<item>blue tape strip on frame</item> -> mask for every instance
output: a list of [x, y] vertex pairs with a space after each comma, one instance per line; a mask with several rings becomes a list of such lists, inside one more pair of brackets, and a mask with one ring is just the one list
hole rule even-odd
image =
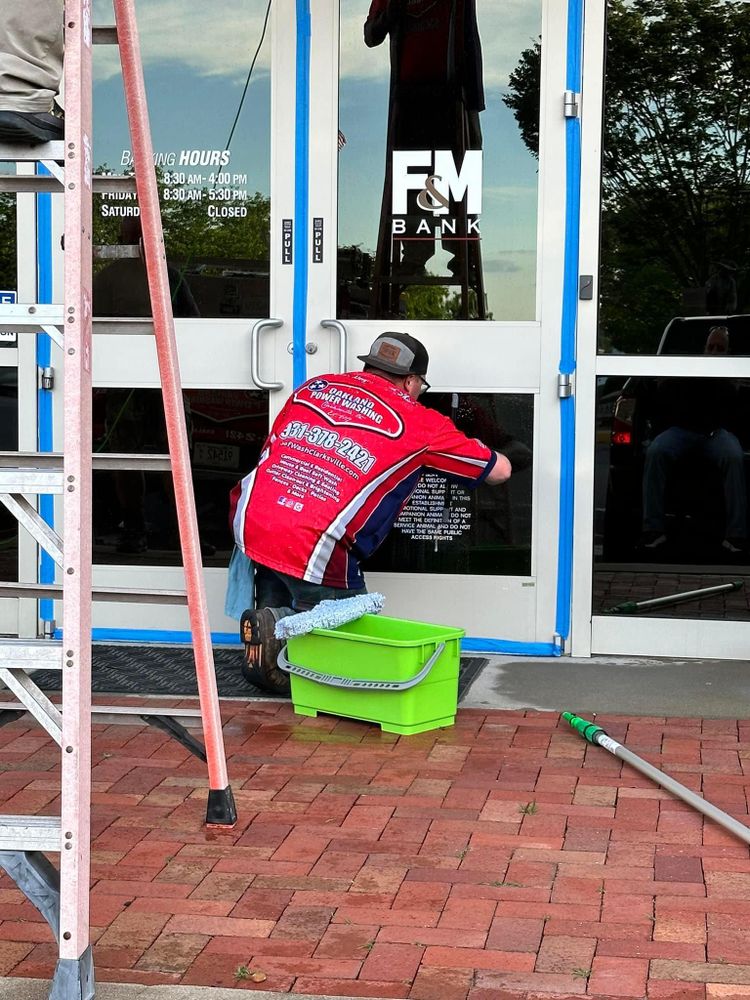
[[[576, 366], [575, 346], [578, 302], [580, 207], [581, 135], [579, 118], [566, 119], [566, 212], [560, 370], [561, 374], [573, 374]], [[570, 607], [572, 587], [572, 572], [575, 442], [575, 402], [572, 396], [560, 401], [560, 428], [561, 440], [556, 631], [564, 639], [568, 637], [570, 628]], [[566, 87], [578, 94], [581, 89], [582, 25], [582, 0], [569, 0], [568, 13]]]
[[295, 138], [294, 268], [293, 307], [293, 383], [295, 388], [306, 380], [306, 355], [305, 351], [307, 316], [308, 274], [309, 161], [310, 60], [311, 29], [309, 0], [296, 0], [296, 105]]
[[[92, 632], [92, 640], [101, 642], [164, 643], [179, 645], [192, 645], [192, 632], [177, 630], [120, 629], [95, 628]], [[470, 638], [461, 639], [461, 651], [466, 652], [480, 652], [526, 656], [550, 657], [560, 656], [560, 649], [553, 644], [539, 643], [525, 643], [485, 638]], [[211, 637], [212, 646], [235, 646], [241, 644], [237, 633], [212, 632]], [[63, 631], [59, 628], [54, 634], [54, 638], [62, 638]]]
[[[123, 629], [95, 628], [92, 631], [92, 641], [107, 642], [124, 642], [137, 644], [158, 643], [166, 643], [176, 645], [193, 645], [192, 633], [188, 631], [173, 630]], [[235, 632], [229, 633], [213, 632], [211, 636], [212, 646], [227, 646], [240, 645], [239, 634]], [[53, 637], [60, 640], [63, 636], [63, 629], [57, 629]]]
[[461, 642], [461, 651], [466, 652], [481, 652], [524, 656], [547, 657], [560, 657], [561, 649], [551, 643], [525, 643], [506, 640], [498, 640], [486, 638], [463, 638]]
[[[48, 192], [36, 195], [37, 262], [37, 302], [42, 303], [52, 303], [52, 196]], [[39, 388], [37, 396], [38, 408], [38, 451], [50, 453], [53, 449], [53, 416], [51, 391]], [[49, 366], [51, 354], [50, 337], [45, 333], [38, 333], [36, 340], [36, 364], [41, 369]], [[38, 577], [41, 583], [52, 583], [55, 578], [55, 562], [45, 550], [41, 551]], [[39, 512], [47, 524], [54, 527], [54, 497], [43, 493], [39, 498]], [[52, 620], [54, 616], [54, 602], [48, 598], [39, 602], [39, 612], [42, 620]], [[36, 171], [41, 174], [50, 174], [43, 165], [39, 164]]]

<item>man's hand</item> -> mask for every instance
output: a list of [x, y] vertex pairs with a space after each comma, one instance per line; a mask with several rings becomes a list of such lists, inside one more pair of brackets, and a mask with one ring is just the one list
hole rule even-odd
[[511, 477], [512, 471], [512, 467], [510, 462], [506, 456], [499, 452], [495, 452], [496, 462], [484, 481], [487, 485], [499, 485], [505, 482]]

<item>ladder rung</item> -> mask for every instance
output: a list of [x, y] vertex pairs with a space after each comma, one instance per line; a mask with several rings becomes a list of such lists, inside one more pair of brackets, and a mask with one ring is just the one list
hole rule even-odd
[[0, 850], [7, 851], [61, 851], [61, 822], [59, 817], [6, 815], [0, 817]]
[[114, 45], [118, 44], [117, 30], [116, 26], [102, 26], [93, 26], [92, 31], [92, 36], [93, 44], [100, 44]]
[[143, 256], [139, 245], [131, 244], [100, 244], [93, 246], [93, 260], [108, 260], [139, 259]]
[[[171, 471], [171, 463], [170, 456], [166, 454], [95, 453], [92, 457], [92, 464], [95, 471], [128, 470], [155, 472]], [[17, 452], [0, 452], [0, 487], [4, 487], [3, 470], [40, 473], [46, 475], [55, 473], [61, 478], [63, 466], [63, 455], [59, 453]], [[0, 488], [0, 492], [12, 492], [4, 489]], [[22, 489], [13, 492], [24, 492]]]
[[[179, 605], [187, 605], [187, 595], [185, 591], [171, 590], [149, 590], [137, 588], [97, 587], [92, 588], [92, 599], [94, 603], [112, 602]], [[62, 584], [51, 584], [8, 582], [0, 582], [0, 598], [62, 599], [63, 589]]]
[[[45, 192], [58, 193], [62, 192], [62, 184], [52, 175], [16, 174], [2, 174], [0, 178], [0, 193], [41, 193]], [[129, 192], [136, 193], [135, 178], [131, 175], [93, 175], [93, 193], [114, 192]]]
[[0, 644], [0, 663], [6, 667], [19, 667], [25, 669], [62, 669], [62, 641], [46, 639], [41, 640], [25, 639], [1, 639]]
[[[145, 715], [152, 716], [164, 716], [179, 720], [180, 724], [186, 728], [202, 729], [202, 718], [200, 709], [175, 708], [170, 706], [161, 706], [158, 701], [148, 704], [121, 706], [111, 706], [95, 704], [91, 708], [91, 716], [99, 723], [126, 725], [132, 724], [129, 720], [133, 717], [141, 718]], [[0, 706], [0, 712], [9, 711], [16, 711], [20, 714], [28, 712], [25, 706], [17, 702], [1, 701]]]
[[22, 468], [0, 468], [0, 494], [58, 494], [63, 492], [63, 471], [53, 471], [44, 469]]
[[59, 161], [64, 160], [64, 142], [61, 140], [33, 145], [23, 144], [0, 143], [0, 162], [19, 162], [48, 160]]
[[30, 303], [26, 304], [0, 305], [0, 330], [10, 329], [13, 333], [20, 327], [38, 328], [47, 325], [63, 325], [63, 306], [59, 304], [43, 304]]
[[[373, 280], [377, 283], [384, 285], [399, 285], [426, 286], [430, 285], [435, 286], [459, 286], [463, 284], [463, 278], [452, 276], [442, 277], [433, 275], [421, 276], [416, 275], [410, 276], [406, 274], [395, 276], [383, 276]], [[470, 278], [467, 285], [473, 289], [474, 285]]]
[[153, 318], [123, 317], [114, 318], [93, 316], [93, 332], [97, 335], [118, 336], [125, 335], [154, 336]]

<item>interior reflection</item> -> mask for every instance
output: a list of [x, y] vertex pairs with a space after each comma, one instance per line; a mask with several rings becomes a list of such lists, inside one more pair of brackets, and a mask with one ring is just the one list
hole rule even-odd
[[542, 6], [534, 0], [499, 9], [481, 0], [372, 0], [367, 10], [359, 0], [343, 0], [341, 7], [341, 55], [340, 78], [338, 314], [343, 318], [464, 319], [535, 319], [537, 142], [527, 140], [526, 129], [538, 134], [539, 96], [520, 105], [520, 93], [529, 62], [538, 68], [540, 44], [528, 41], [539, 36]]
[[[688, 617], [749, 618], [750, 610], [744, 580], [750, 585], [750, 553], [748, 549], [748, 490], [750, 486], [750, 380], [696, 376], [681, 378], [634, 377], [601, 379], [598, 387], [595, 488], [594, 613], [621, 613], [623, 604], [736, 582], [740, 584], [721, 594], [660, 607], [659, 614]], [[725, 354], [729, 339], [722, 327], [713, 326], [703, 347], [711, 353], [717, 345]]]
[[[18, 392], [17, 369], [13, 367], [0, 367], [0, 451], [16, 451], [18, 447]], [[18, 579], [18, 523], [4, 505], [0, 505], [0, 581], [14, 581]], [[0, 352], [4, 348], [0, 341]]]
[[[228, 524], [229, 492], [241, 475], [256, 464], [268, 430], [268, 394], [259, 390], [187, 389], [183, 393], [203, 564], [226, 567], [232, 549]], [[182, 565], [171, 473], [126, 471], [94, 472], [94, 562], [99, 563], [140, 563], [146, 565]], [[154, 389], [99, 389], [94, 389], [94, 451], [134, 454], [164, 454], [168, 452], [161, 391]]]
[[425, 473], [385, 541], [364, 567], [371, 571], [527, 576], [531, 571], [531, 534], [533, 419], [533, 396], [529, 394], [449, 393], [428, 392], [419, 401], [450, 417], [461, 431], [508, 455], [514, 474], [506, 485], [470, 490], [440, 473], [429, 471]]
[[[609, 0], [607, 22], [607, 48], [602, 169], [602, 224], [599, 339], [599, 353], [703, 353], [699, 335], [687, 350], [663, 349], [680, 317], [709, 317], [712, 323], [745, 327], [750, 317], [750, 114], [746, 98], [750, 69], [746, 55], [749, 38], [747, 4], [736, 0], [708, 0], [701, 4], [665, 4], [658, 0]], [[748, 354], [746, 339], [736, 339], [732, 354]]]

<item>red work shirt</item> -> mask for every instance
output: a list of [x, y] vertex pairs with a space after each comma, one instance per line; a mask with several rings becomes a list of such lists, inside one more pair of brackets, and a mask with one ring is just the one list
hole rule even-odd
[[371, 371], [314, 377], [294, 392], [278, 416], [255, 469], [236, 486], [231, 495], [231, 520], [236, 544], [254, 561], [299, 579], [338, 588], [358, 588], [365, 585], [359, 563], [382, 543], [426, 467], [440, 471], [472, 487], [482, 482], [495, 464], [496, 454], [479, 440], [466, 438], [448, 418], [419, 404], [404, 391]]

